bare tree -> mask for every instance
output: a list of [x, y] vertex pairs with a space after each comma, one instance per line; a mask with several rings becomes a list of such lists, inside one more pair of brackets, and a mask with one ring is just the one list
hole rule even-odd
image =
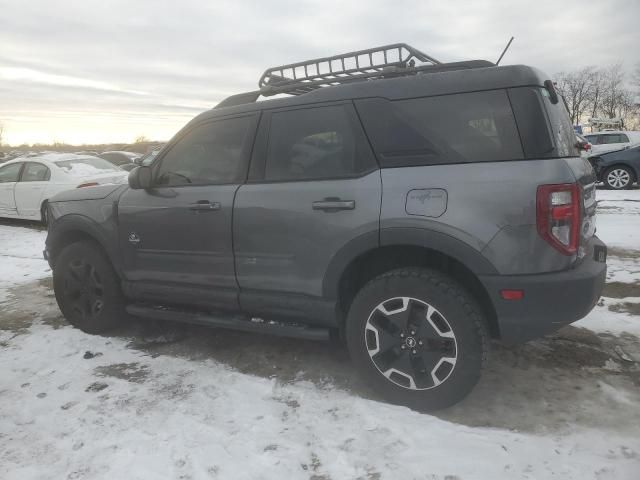
[[604, 88], [600, 104], [600, 109], [603, 114], [609, 118], [613, 118], [619, 116], [620, 112], [627, 110], [630, 94], [624, 85], [625, 77], [625, 73], [621, 64], [615, 64], [604, 70], [603, 78], [604, 76], [603, 84]]
[[603, 95], [605, 79], [604, 70], [595, 70], [592, 80], [592, 86], [590, 96], [588, 102], [592, 118], [596, 117], [600, 108], [601, 100]]
[[591, 106], [591, 100], [599, 95], [595, 91], [598, 73], [595, 67], [589, 66], [576, 71], [568, 72], [560, 72], [557, 76], [557, 87], [567, 102], [572, 123], [577, 125], [585, 113]]
[[145, 143], [149, 141], [147, 137], [143, 135], [139, 135], [139, 136], [135, 138], [135, 143]]
[[636, 64], [635, 70], [632, 78], [632, 82], [635, 90], [638, 95], [640, 96], [640, 62]]

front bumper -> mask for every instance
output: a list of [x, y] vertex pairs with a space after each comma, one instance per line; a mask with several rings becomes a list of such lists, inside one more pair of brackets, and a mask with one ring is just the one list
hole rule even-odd
[[[495, 308], [500, 332], [500, 338], [507, 343], [519, 343], [543, 336], [584, 317], [591, 311], [599, 299], [606, 280], [606, 245], [594, 236], [590, 243], [588, 252], [579, 264], [572, 269], [556, 273], [512, 276], [496, 275], [481, 277]], [[504, 289], [524, 290], [524, 297], [519, 300], [504, 300], [499, 292]]]

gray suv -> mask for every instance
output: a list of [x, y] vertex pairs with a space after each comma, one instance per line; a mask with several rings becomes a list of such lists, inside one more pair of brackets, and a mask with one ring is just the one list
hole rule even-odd
[[[606, 279], [606, 247], [595, 235], [595, 176], [590, 164], [579, 156], [568, 114], [551, 81], [541, 72], [528, 66], [498, 66], [486, 61], [442, 63], [404, 43], [267, 69], [257, 91], [236, 95], [192, 120], [166, 145], [151, 164], [131, 171], [128, 185], [95, 186], [62, 193], [48, 201], [50, 223], [45, 254], [52, 267], [57, 302], [68, 321], [88, 333], [101, 333], [131, 316], [174, 320], [312, 339], [344, 338], [356, 367], [377, 392], [387, 400], [421, 410], [441, 409], [462, 399], [478, 381], [492, 338], [517, 343], [544, 335], [585, 316], [596, 304]], [[283, 98], [257, 101], [258, 97], [277, 94]]]

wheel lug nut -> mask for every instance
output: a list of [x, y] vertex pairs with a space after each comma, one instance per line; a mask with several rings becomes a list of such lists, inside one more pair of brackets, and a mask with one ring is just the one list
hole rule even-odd
[[404, 345], [401, 345], [401, 349], [404, 349], [402, 350], [406, 349], [406, 345], [402, 344]]
[[415, 354], [418, 352], [414, 349], [413, 351], [412, 349], [412, 353]]
[[422, 342], [421, 340], [417, 343], [422, 346], [423, 344], [423, 340]]
[[411, 335], [415, 335], [416, 333], [416, 332], [412, 330], [411, 333]]
[[401, 333], [400, 336], [402, 338], [406, 337], [405, 336], [404, 333]]

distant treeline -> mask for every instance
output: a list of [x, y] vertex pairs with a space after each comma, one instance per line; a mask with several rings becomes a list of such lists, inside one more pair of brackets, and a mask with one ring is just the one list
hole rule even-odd
[[164, 142], [150, 141], [142, 141], [144, 142], [126, 143], [92, 144], [75, 145], [57, 142], [52, 144], [34, 144], [30, 145], [26, 144], [18, 146], [12, 146], [4, 145], [0, 147], [0, 151], [7, 152], [15, 151], [28, 152], [35, 152], [50, 151], [70, 153], [74, 152], [89, 151], [101, 152], [108, 151], [129, 151], [143, 154], [155, 149], [159, 146], [164, 144]]

